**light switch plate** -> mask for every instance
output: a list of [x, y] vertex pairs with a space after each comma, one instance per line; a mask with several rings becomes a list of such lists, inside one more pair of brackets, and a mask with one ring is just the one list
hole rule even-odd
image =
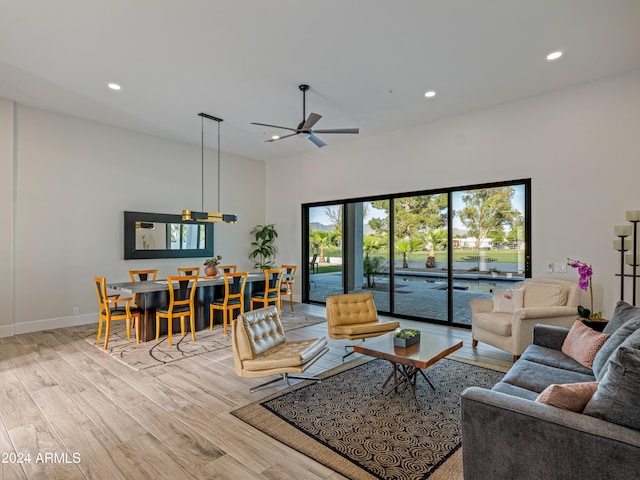
[[554, 263], [552, 262], [547, 262], [547, 273], [553, 273], [554, 269]]
[[567, 267], [566, 263], [556, 263], [555, 266], [555, 272], [560, 273], [566, 273], [567, 271]]

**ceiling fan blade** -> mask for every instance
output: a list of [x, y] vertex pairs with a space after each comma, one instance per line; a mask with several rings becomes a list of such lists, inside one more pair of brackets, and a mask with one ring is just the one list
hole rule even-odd
[[312, 128], [322, 117], [321, 115], [314, 113], [310, 113], [307, 119], [304, 123], [300, 128], [300, 130], [305, 131], [311, 130]]
[[298, 135], [296, 134], [298, 133], [293, 133], [288, 135], [277, 137], [279, 138], [274, 138], [264, 141], [267, 142], [273, 142], [286, 138], [294, 136]]
[[317, 137], [312, 133], [309, 133], [307, 138], [319, 148], [321, 148], [327, 145], [324, 141]]
[[293, 128], [280, 126], [268, 124], [253, 122], [250, 123], [253, 125], [263, 126], [267, 127], [283, 129], [291, 131], [296, 132], [296, 129]]
[[314, 130], [314, 133], [341, 134], [358, 134], [359, 132], [359, 128], [347, 128], [343, 129], [330, 129]]

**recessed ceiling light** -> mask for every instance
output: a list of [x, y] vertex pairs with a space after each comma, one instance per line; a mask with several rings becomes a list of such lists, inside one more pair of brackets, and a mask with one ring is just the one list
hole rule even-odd
[[108, 86], [111, 89], [117, 91], [121, 90], [121, 86], [119, 84], [113, 83], [109, 83]]
[[271, 138], [273, 139], [271, 140], [278, 140], [280, 137], [281, 136], [275, 135], [274, 134]]
[[564, 54], [560, 51], [556, 51], [547, 55], [547, 60], [555, 60], [561, 57]]
[[425, 97], [427, 98], [431, 98], [435, 96], [436, 94], [436, 92], [432, 90], [425, 92]]

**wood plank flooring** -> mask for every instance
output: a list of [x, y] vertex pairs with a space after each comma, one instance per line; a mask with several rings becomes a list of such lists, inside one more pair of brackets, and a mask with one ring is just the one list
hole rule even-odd
[[[233, 417], [229, 412], [285, 387], [283, 382], [250, 395], [249, 387], [263, 383], [265, 379], [243, 379], [234, 374], [231, 348], [224, 349], [141, 371], [134, 371], [84, 341], [80, 326], [0, 338], [0, 479], [208, 479], [340, 479], [344, 477], [270, 438]], [[465, 342], [455, 356], [508, 368], [513, 358], [509, 354], [482, 344], [473, 350], [469, 330], [402, 320], [402, 325]], [[330, 351], [309, 370], [309, 374], [317, 374], [341, 364], [346, 342], [329, 340]], [[327, 336], [326, 323], [288, 332], [290, 339]], [[296, 312], [324, 316], [324, 307], [296, 304]], [[348, 360], [359, 357], [354, 353]]]

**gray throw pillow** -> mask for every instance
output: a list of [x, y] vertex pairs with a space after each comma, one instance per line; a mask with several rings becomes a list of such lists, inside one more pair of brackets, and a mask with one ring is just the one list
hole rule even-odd
[[640, 416], [637, 409], [640, 404], [640, 350], [623, 346], [620, 346], [612, 356], [611, 362], [596, 391], [583, 411], [584, 414], [638, 430], [640, 430]]
[[614, 310], [612, 317], [603, 330], [603, 333], [613, 334], [614, 332], [628, 321], [636, 317], [640, 317], [640, 307], [635, 307], [623, 301], [618, 301]]
[[640, 317], [628, 321], [614, 331], [595, 356], [592, 367], [594, 375], [599, 381], [606, 371], [607, 361], [615, 350], [633, 333], [640, 329]]

